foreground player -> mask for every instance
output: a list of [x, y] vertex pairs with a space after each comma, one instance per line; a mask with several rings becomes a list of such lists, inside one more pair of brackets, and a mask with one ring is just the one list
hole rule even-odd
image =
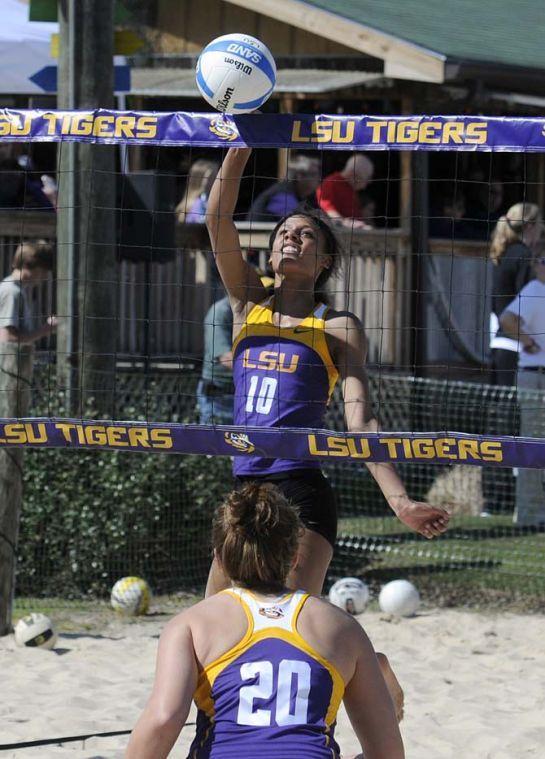
[[[233, 375], [235, 387], [234, 423], [239, 426], [321, 428], [328, 401], [339, 378], [342, 382], [347, 427], [350, 432], [374, 432], [379, 428], [370, 410], [366, 370], [366, 339], [360, 322], [352, 313], [329, 310], [320, 297], [320, 291], [341, 262], [337, 240], [328, 224], [312, 214], [296, 213], [280, 221], [271, 234], [270, 263], [275, 275], [275, 294], [269, 298], [254, 269], [243, 258], [238, 234], [233, 218], [243, 171], [251, 150], [232, 148], [228, 152], [209, 196], [207, 224], [217, 265], [233, 309]], [[249, 480], [271, 481], [297, 506], [305, 528], [300, 544], [298, 560], [288, 583], [291, 588], [301, 587], [320, 595], [336, 538], [337, 520], [334, 494], [317, 461], [265, 458], [253, 455], [235, 456], [234, 471], [240, 483]], [[449, 516], [444, 510], [411, 500], [393, 466], [387, 463], [370, 463], [368, 467], [393, 511], [408, 526], [429, 539], [447, 530]], [[215, 562], [208, 580], [207, 595], [227, 586]]]
[[192, 759], [256, 759], [334, 759], [340, 756], [334, 737], [336, 713], [342, 700], [366, 759], [403, 759], [404, 752], [393, 704], [369, 639], [356, 621], [343, 611], [302, 591], [291, 592], [286, 589], [286, 577], [296, 557], [301, 524], [295, 510], [273, 485], [252, 483], [231, 494], [216, 513], [213, 529], [214, 553], [233, 587], [192, 606], [169, 622], [161, 636], [153, 692], [131, 736], [125, 759], [161, 759], [169, 754], [187, 718], [193, 697], [198, 707], [197, 731], [188, 756]]

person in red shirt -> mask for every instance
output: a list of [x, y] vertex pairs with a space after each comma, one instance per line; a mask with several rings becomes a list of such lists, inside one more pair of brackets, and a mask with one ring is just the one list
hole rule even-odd
[[372, 162], [363, 154], [357, 153], [350, 156], [342, 170], [332, 173], [325, 178], [316, 192], [317, 200], [320, 207], [331, 219], [350, 227], [368, 227], [363, 218], [364, 214], [359, 197], [358, 192], [366, 188], [373, 177], [374, 168]]

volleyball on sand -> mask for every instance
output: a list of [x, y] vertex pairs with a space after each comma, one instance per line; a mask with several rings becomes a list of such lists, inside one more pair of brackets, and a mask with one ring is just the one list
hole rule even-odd
[[420, 598], [419, 593], [415, 586], [407, 580], [403, 579], [399, 579], [390, 582], [383, 586], [379, 595], [379, 607], [383, 612], [397, 616], [406, 617], [414, 615], [420, 604]]
[[271, 94], [276, 82], [276, 67], [274, 59], [267, 47], [257, 39], [248, 35], [238, 34], [230, 34], [216, 38], [204, 48], [198, 60], [196, 70], [196, 83], [203, 97], [211, 106], [222, 113], [235, 114], [249, 113], [261, 107]]
[[369, 600], [369, 590], [366, 584], [358, 578], [347, 577], [341, 579], [334, 583], [329, 592], [329, 599], [331, 603], [339, 607], [352, 614], [358, 614], [363, 612]]
[[42, 613], [30, 613], [19, 620], [15, 626], [14, 635], [16, 644], [20, 646], [31, 647], [38, 647], [46, 649], [51, 649], [55, 646], [57, 639], [57, 633], [50, 618]]
[[128, 616], [139, 615], [145, 614], [148, 611], [151, 599], [151, 591], [147, 582], [143, 578], [129, 576], [119, 579], [114, 585], [111, 592], [111, 606], [117, 611]]

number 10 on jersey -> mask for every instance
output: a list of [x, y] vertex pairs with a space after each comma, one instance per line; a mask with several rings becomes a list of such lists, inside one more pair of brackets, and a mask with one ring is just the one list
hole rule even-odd
[[245, 409], [247, 413], [253, 413], [254, 411], [259, 414], [267, 415], [270, 413], [275, 396], [278, 382], [274, 377], [264, 377], [262, 378], [258, 375], [251, 375], [249, 383]]

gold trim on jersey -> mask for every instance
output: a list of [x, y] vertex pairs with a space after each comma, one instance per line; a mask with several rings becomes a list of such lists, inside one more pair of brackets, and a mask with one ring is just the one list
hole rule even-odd
[[305, 602], [309, 598], [309, 594], [304, 594], [298, 604], [293, 614], [291, 631], [271, 627], [265, 628], [254, 634], [253, 618], [251, 611], [244, 599], [229, 589], [221, 592], [227, 593], [239, 602], [245, 612], [248, 622], [248, 628], [242, 639], [234, 646], [217, 659], [206, 666], [199, 675], [197, 687], [193, 697], [198, 708], [205, 713], [208, 718], [212, 720], [214, 716], [214, 703], [212, 697], [212, 691], [215, 680], [225, 668], [254, 645], [265, 639], [276, 638], [284, 641], [303, 651], [323, 666], [330, 674], [332, 681], [332, 691], [328, 708], [325, 719], [326, 735], [335, 721], [337, 712], [343, 697], [345, 688], [344, 680], [334, 665], [323, 657], [305, 641], [296, 628], [297, 619]]
[[240, 332], [233, 342], [232, 351], [234, 355], [241, 342], [246, 338], [255, 337], [282, 337], [294, 342], [303, 344], [318, 354], [323, 362], [328, 374], [329, 386], [329, 401], [339, 377], [339, 373], [332, 359], [327, 343], [325, 328], [325, 316], [329, 308], [323, 304], [318, 304], [311, 313], [297, 325], [293, 327], [280, 327], [273, 324], [273, 295], [253, 307], [247, 315]]

